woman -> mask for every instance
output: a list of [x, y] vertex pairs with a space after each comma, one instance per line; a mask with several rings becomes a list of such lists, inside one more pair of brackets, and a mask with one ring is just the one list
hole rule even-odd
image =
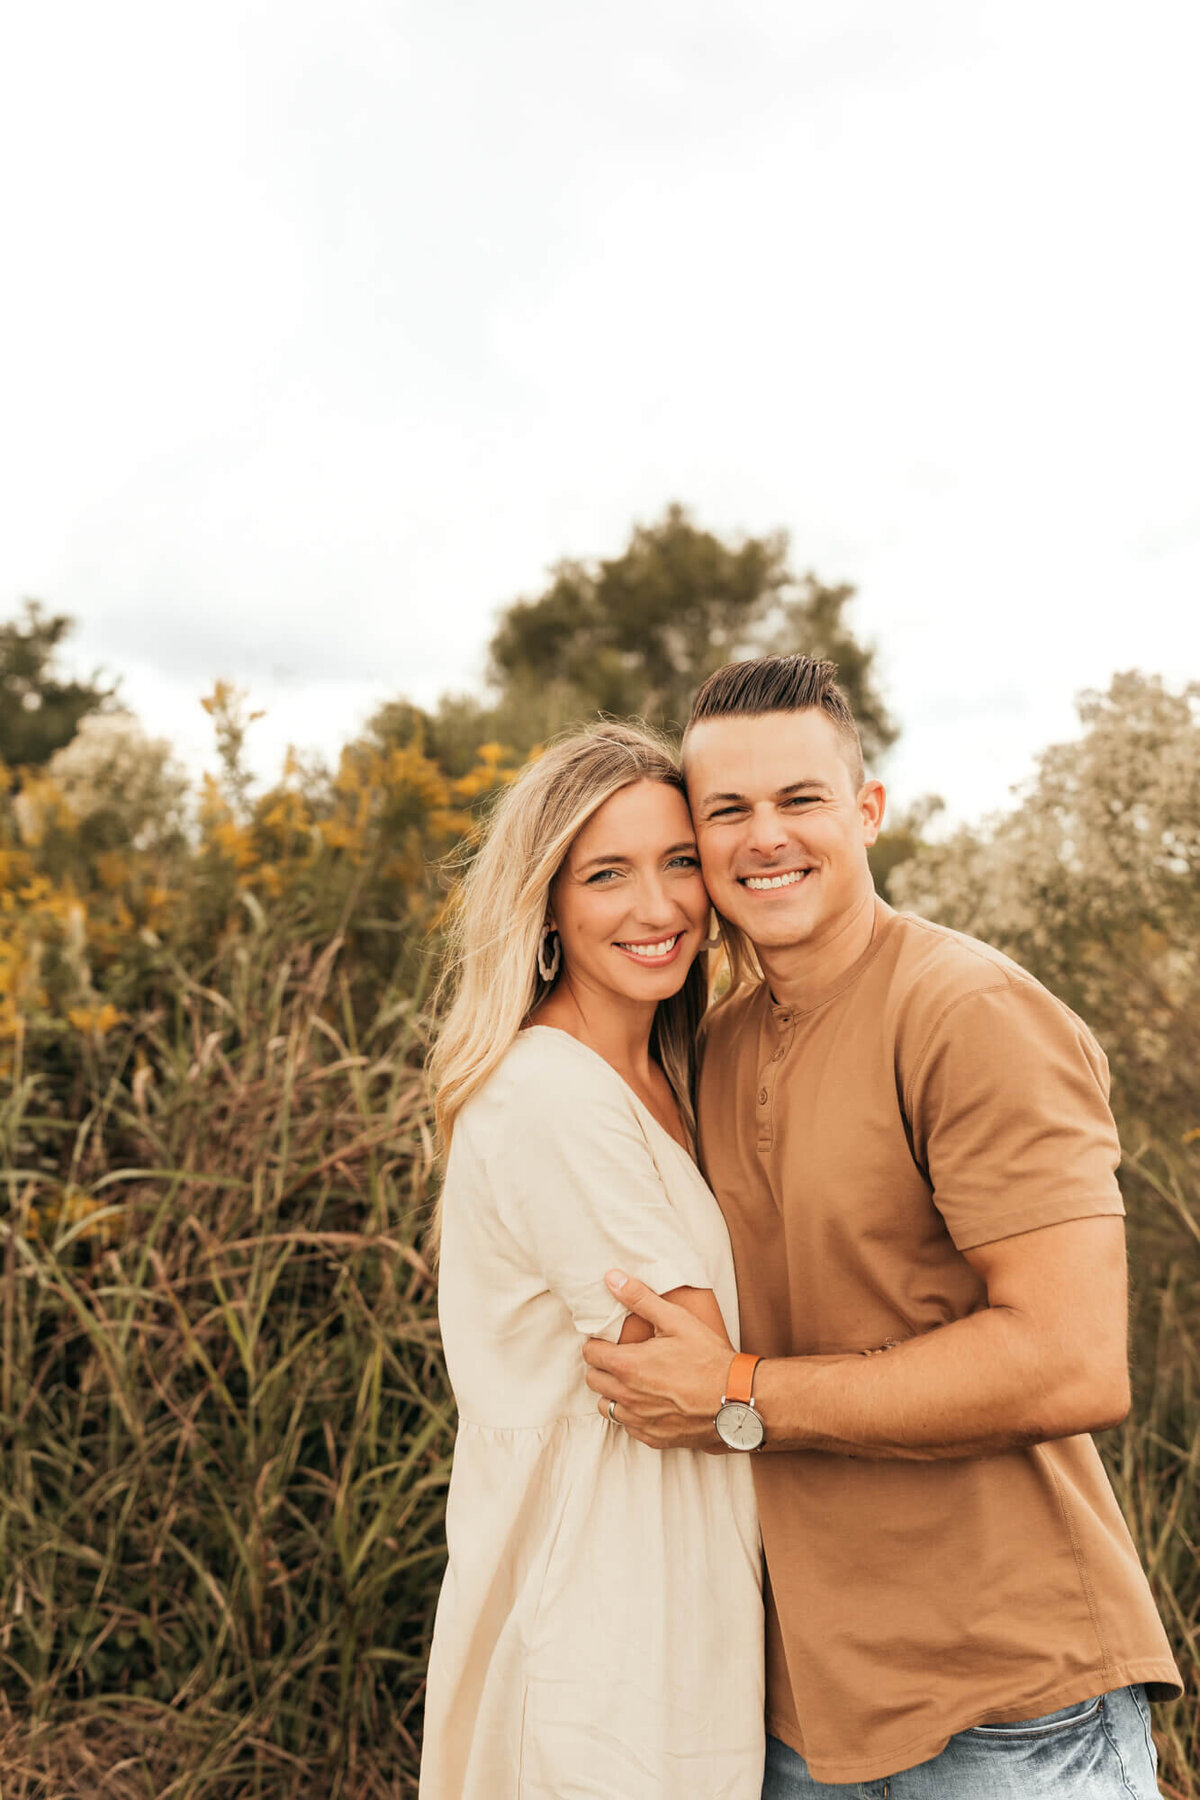
[[751, 1474], [745, 1458], [647, 1449], [598, 1412], [580, 1352], [589, 1334], [626, 1342], [651, 1334], [607, 1292], [604, 1272], [618, 1266], [651, 1283], [737, 1342], [737, 1300], [723, 1217], [693, 1162], [692, 1066], [695, 1031], [707, 997], [702, 957], [710, 912], [680, 775], [669, 753], [645, 732], [609, 723], [552, 746], [505, 794], [465, 883], [450, 973], [457, 988], [432, 1061], [442, 1141], [450, 1143], [441, 1208], [439, 1313], [460, 1420], [447, 1512], [448, 1560], [429, 1667], [421, 1800], [759, 1800], [763, 1761], [761, 1562]]

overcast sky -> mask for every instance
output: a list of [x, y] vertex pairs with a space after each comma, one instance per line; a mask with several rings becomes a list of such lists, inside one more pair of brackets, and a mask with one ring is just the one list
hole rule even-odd
[[886, 769], [897, 802], [937, 789], [965, 819], [1005, 804], [1042, 746], [1073, 731], [1073, 694], [1135, 665], [1180, 681], [1200, 675], [1200, 261], [1197, 254], [1200, 8], [1179, 3], [931, 0], [610, 0], [602, 7], [565, 0], [204, 0], [41, 0], [5, 8], [0, 26], [0, 616], [31, 594], [80, 621], [72, 662], [120, 673], [126, 702], [198, 766], [211, 741], [199, 698], [221, 674], [245, 684], [269, 716], [254, 729], [254, 762], [272, 776], [288, 740], [333, 754], [380, 699], [477, 686], [494, 615], [563, 556], [611, 555], [673, 498], [718, 532], [789, 530], [796, 569], [858, 584], [853, 625], [879, 648], [884, 688], [905, 732]]

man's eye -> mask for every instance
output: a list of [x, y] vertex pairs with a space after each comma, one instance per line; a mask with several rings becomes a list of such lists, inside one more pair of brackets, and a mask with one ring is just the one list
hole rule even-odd
[[709, 822], [718, 819], [735, 815], [742, 809], [735, 807], [726, 807], [711, 812], [707, 817]]

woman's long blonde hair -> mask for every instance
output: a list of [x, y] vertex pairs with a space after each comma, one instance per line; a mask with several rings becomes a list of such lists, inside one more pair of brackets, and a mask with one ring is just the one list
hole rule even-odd
[[[448, 1151], [457, 1114], [499, 1065], [525, 1021], [553, 986], [539, 974], [537, 955], [552, 883], [584, 823], [615, 793], [640, 780], [656, 781], [686, 794], [680, 769], [668, 742], [644, 727], [605, 721], [554, 743], [503, 793], [491, 817], [484, 840], [461, 882], [448, 923], [445, 967], [436, 993], [435, 1012], [444, 1012], [429, 1063], [440, 1147]], [[696, 1033], [708, 1000], [704, 953], [696, 958], [680, 991], [657, 1007], [650, 1047], [668, 1078], [689, 1136], [695, 1133], [694, 1084]], [[435, 1215], [430, 1236], [435, 1246], [441, 1218]]]

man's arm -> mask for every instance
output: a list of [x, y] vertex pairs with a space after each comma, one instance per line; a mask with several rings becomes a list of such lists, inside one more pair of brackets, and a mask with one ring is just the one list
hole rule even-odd
[[[757, 1369], [753, 1395], [766, 1425], [765, 1451], [817, 1450], [861, 1457], [932, 1460], [996, 1454], [1029, 1444], [1110, 1427], [1125, 1417], [1129, 1404], [1126, 1340], [1127, 1298], [1123, 1221], [1106, 1215], [1056, 1224], [964, 1252], [986, 1287], [989, 1304], [978, 1312], [877, 1354], [767, 1359]], [[589, 1386], [599, 1394], [602, 1411], [615, 1398], [624, 1428], [652, 1447], [718, 1448], [712, 1423], [729, 1369], [729, 1347], [695, 1318], [650, 1293], [641, 1283], [609, 1281], [615, 1293], [656, 1330], [654, 1340], [628, 1347], [591, 1340], [585, 1345]]]

